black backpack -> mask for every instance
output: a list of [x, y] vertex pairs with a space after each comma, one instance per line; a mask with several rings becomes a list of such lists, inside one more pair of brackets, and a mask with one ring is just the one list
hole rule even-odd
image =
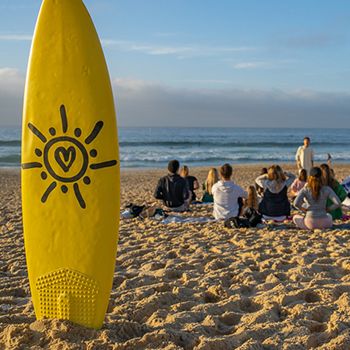
[[134, 205], [132, 202], [125, 207], [129, 209], [130, 213], [134, 218], [139, 216], [145, 207], [144, 205], [142, 206]]
[[259, 213], [253, 208], [247, 208], [244, 212], [244, 213], [242, 218], [238, 217], [233, 217], [228, 219], [224, 221], [224, 226], [228, 228], [245, 228], [256, 227], [258, 224], [262, 223], [262, 215]]
[[224, 225], [225, 227], [230, 228], [249, 228], [249, 220], [244, 218], [234, 217], [233, 217], [226, 220], [225, 219]]
[[259, 224], [262, 223], [262, 216], [258, 211], [253, 208], [247, 208], [244, 213], [243, 216], [247, 219], [249, 223], [249, 227], [255, 227]]

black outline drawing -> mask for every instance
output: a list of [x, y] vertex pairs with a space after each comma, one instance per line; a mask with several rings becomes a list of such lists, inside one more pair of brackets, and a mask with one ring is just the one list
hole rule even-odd
[[78, 183], [74, 183], [74, 185], [73, 186], [76, 197], [79, 202], [80, 206], [84, 209], [86, 208], [86, 205], [84, 200], [81, 194]]
[[51, 192], [56, 188], [57, 184], [56, 182], [52, 182], [46, 190], [41, 199], [42, 203], [45, 203], [47, 200]]
[[[52, 177], [57, 180], [66, 183], [78, 181], [85, 173], [87, 169], [89, 161], [89, 157], [87, 152], [83, 144], [77, 140], [71, 137], [67, 136], [61, 136], [51, 140], [45, 145], [44, 154], [44, 164], [47, 170]], [[78, 173], [74, 174], [74, 176], [64, 177], [57, 174], [53, 169], [49, 159], [50, 151], [56, 143], [60, 143], [61, 142], [66, 142], [76, 146], [75, 149], [77, 153], [78, 149], [83, 159], [83, 163]], [[58, 165], [65, 171], [65, 168], [62, 168], [61, 164], [57, 161], [56, 154], [55, 150], [55, 159]], [[67, 148], [72, 147], [72, 145]], [[59, 146], [56, 150], [60, 148]], [[74, 164], [72, 163], [70, 167]]]
[[[62, 182], [61, 190], [64, 194], [68, 192], [68, 184], [73, 182], [73, 188], [75, 196], [82, 210], [86, 208], [86, 204], [79, 186], [78, 181], [83, 178], [83, 183], [90, 186], [91, 182], [90, 176], [86, 176], [87, 169], [96, 170], [111, 167], [119, 163], [115, 160], [106, 161], [90, 164], [89, 153], [91, 158], [95, 158], [98, 153], [96, 149], [87, 150], [86, 146], [91, 144], [97, 137], [100, 133], [104, 125], [103, 121], [98, 121], [91, 132], [84, 140], [85, 146], [81, 141], [77, 140], [82, 134], [81, 128], [75, 128], [74, 133], [76, 138], [65, 135], [69, 128], [66, 106], [62, 104], [59, 109], [61, 118], [62, 130], [64, 135], [56, 137], [56, 129], [52, 127], [48, 130], [52, 137], [48, 140], [46, 136], [32, 123], [28, 123], [29, 130], [45, 145], [43, 150], [36, 148], [33, 153], [38, 157], [42, 157], [42, 162], [30, 162], [21, 164], [23, 170], [43, 168], [48, 172], [41, 171], [40, 175], [43, 182], [49, 178], [47, 172], [52, 176], [53, 180], [46, 189], [41, 198], [41, 203], [46, 203], [50, 195], [58, 186], [58, 182]], [[83, 160], [80, 169], [75, 169], [73, 175], [71, 170], [78, 156]], [[57, 165], [62, 169], [66, 176], [57, 173], [51, 163], [53, 158]], [[58, 145], [64, 142], [65, 146]]]
[[30, 162], [32, 163], [28, 163], [22, 164], [22, 168], [25, 169], [41, 168], [42, 168], [42, 164], [37, 162]]
[[75, 147], [71, 146], [67, 148], [63, 147], [58, 147], [55, 151], [55, 158], [57, 162], [63, 170], [67, 173], [70, 169], [74, 162], [76, 158], [76, 152]]
[[95, 170], [104, 168], [113, 166], [117, 164], [117, 161], [113, 160], [112, 161], [108, 161], [95, 164], [91, 164], [90, 166], [90, 170], [91, 169]]
[[61, 105], [60, 110], [61, 117], [62, 123], [62, 127], [63, 133], [66, 133], [68, 129], [68, 122], [67, 117], [66, 110], [64, 105]]
[[46, 137], [32, 124], [30, 123], [28, 123], [28, 128], [32, 131], [34, 135], [38, 137], [43, 143], [46, 143], [47, 141]]

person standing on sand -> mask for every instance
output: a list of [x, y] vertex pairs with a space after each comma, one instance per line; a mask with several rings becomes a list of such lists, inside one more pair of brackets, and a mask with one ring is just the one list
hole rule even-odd
[[[296, 215], [293, 217], [293, 221], [298, 228], [305, 229], [325, 229], [333, 227], [333, 220], [331, 214], [329, 213], [335, 210], [341, 206], [341, 202], [335, 193], [330, 187], [323, 184], [321, 168], [315, 167], [311, 169], [307, 184], [298, 194], [294, 202], [294, 206], [305, 213], [305, 217], [301, 215]], [[331, 201], [333, 204], [327, 207], [327, 200]], [[306, 202], [307, 208], [303, 207]]]
[[162, 200], [167, 207], [176, 212], [183, 212], [188, 210], [188, 205], [190, 196], [190, 192], [186, 180], [179, 175], [178, 172], [180, 166], [179, 161], [175, 160], [171, 160], [168, 164], [168, 174], [160, 179], [155, 190], [154, 197], [159, 200]]
[[309, 174], [311, 169], [314, 165], [314, 152], [312, 148], [310, 146], [311, 141], [309, 137], [304, 137], [304, 145], [299, 147], [296, 153], [296, 158], [295, 156], [297, 166], [299, 171], [304, 168], [307, 172], [307, 174]]
[[232, 218], [238, 217], [240, 213], [241, 208], [239, 202], [240, 197], [243, 204], [243, 198], [246, 199], [247, 197], [247, 192], [237, 185], [231, 180], [233, 172], [232, 166], [228, 164], [224, 164], [220, 169], [221, 180], [214, 184], [212, 188], [212, 192], [214, 200], [214, 208], [213, 215], [216, 220], [226, 220]]

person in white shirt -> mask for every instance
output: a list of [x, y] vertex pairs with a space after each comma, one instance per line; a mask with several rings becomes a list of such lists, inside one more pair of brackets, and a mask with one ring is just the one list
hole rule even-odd
[[226, 220], [230, 218], [237, 217], [239, 216], [240, 206], [238, 202], [239, 198], [247, 198], [247, 192], [243, 190], [240, 186], [236, 185], [231, 179], [233, 172], [232, 166], [228, 164], [224, 164], [220, 169], [221, 180], [213, 185], [212, 190], [214, 201], [214, 207], [213, 216], [218, 220]]
[[314, 165], [314, 152], [310, 145], [311, 142], [309, 137], [305, 137], [304, 140], [304, 145], [299, 147], [297, 151], [295, 159], [297, 164], [298, 170], [304, 169], [308, 172], [306, 173], [309, 174]]

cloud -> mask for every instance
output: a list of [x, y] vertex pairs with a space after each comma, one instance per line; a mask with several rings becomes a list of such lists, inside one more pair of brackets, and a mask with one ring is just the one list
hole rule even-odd
[[295, 59], [283, 59], [279, 60], [263, 61], [250, 61], [238, 62], [231, 59], [227, 60], [223, 60], [229, 63], [230, 66], [237, 70], [243, 70], [264, 69], [272, 69], [283, 68], [295, 63], [299, 61]]
[[339, 35], [332, 35], [328, 33], [317, 33], [311, 34], [299, 35], [293, 36], [278, 40], [277, 45], [287, 48], [294, 49], [312, 49], [325, 48], [340, 44], [346, 42], [346, 38]]
[[31, 41], [32, 39], [32, 35], [22, 34], [0, 34], [0, 41]]
[[221, 89], [191, 89], [175, 88], [159, 84], [129, 79], [118, 79], [113, 81], [113, 85], [117, 99], [117, 107], [120, 126], [185, 126], [192, 127], [197, 126], [220, 127], [306, 127], [349, 127], [348, 116], [350, 112], [350, 93], [331, 93], [306, 90], [287, 91], [277, 90], [262, 90], [229, 88]]
[[[136, 42], [125, 40], [103, 39], [100, 41], [105, 48], [114, 48], [121, 51], [128, 52], [132, 52], [156, 56], [176, 55], [178, 58], [182, 58], [200, 56], [215, 56], [228, 53], [255, 51], [256, 47], [242, 46], [209, 46], [187, 45], [166, 45], [143, 43]], [[28, 34], [0, 34], [0, 41], [32, 41], [33, 36]], [[173, 33], [158, 33], [158, 36], [171, 36]]]
[[243, 46], [233, 47], [235, 46], [209, 46], [187, 45], [165, 45], [142, 43], [135, 42], [131, 41], [120, 40], [106, 39], [102, 39], [102, 45], [107, 48], [115, 48], [121, 51], [130, 52], [137, 52], [150, 55], [176, 55], [181, 57], [196, 56], [207, 56], [218, 55], [226, 53], [241, 52], [251, 51], [257, 49], [253, 47]]
[[268, 67], [269, 65], [269, 63], [265, 62], [241, 62], [233, 65], [233, 68], [238, 70], [247, 69], [252, 69]]
[[[247, 89], [233, 88], [228, 85], [220, 89], [186, 88], [176, 88], [159, 83], [127, 78], [121, 78], [112, 80], [112, 85], [115, 92], [119, 126], [170, 126], [193, 127], [199, 126], [218, 127], [303, 127], [350, 127], [348, 117], [350, 113], [350, 93], [341, 93], [321, 92], [301, 89], [293, 91], [271, 90]], [[20, 125], [22, 112], [24, 81], [24, 74], [14, 68], [0, 68], [0, 125]]]
[[0, 125], [20, 125], [21, 118], [22, 112], [23, 96], [24, 84], [25, 81], [24, 74], [20, 73], [17, 69], [9, 68], [0, 68]]
[[[9, 10], [14, 11], [32, 8], [37, 8], [35, 7], [40, 6], [40, 2], [39, 4], [37, 0], [35, 1], [34, 1], [18, 4], [11, 3], [11, 1], [9, 1], [5, 4], [0, 4], [0, 9], [5, 10]], [[37, 4], [35, 3], [36, 1], [37, 3]]]
[[204, 85], [202, 84], [208, 84], [231, 85], [234, 83], [230, 80], [216, 79], [182, 79], [180, 80], [175, 80], [175, 82], [186, 83], [191, 83]]
[[154, 36], [157, 37], [175, 37], [179, 35], [179, 33], [175, 32], [158, 32], [154, 33]]

